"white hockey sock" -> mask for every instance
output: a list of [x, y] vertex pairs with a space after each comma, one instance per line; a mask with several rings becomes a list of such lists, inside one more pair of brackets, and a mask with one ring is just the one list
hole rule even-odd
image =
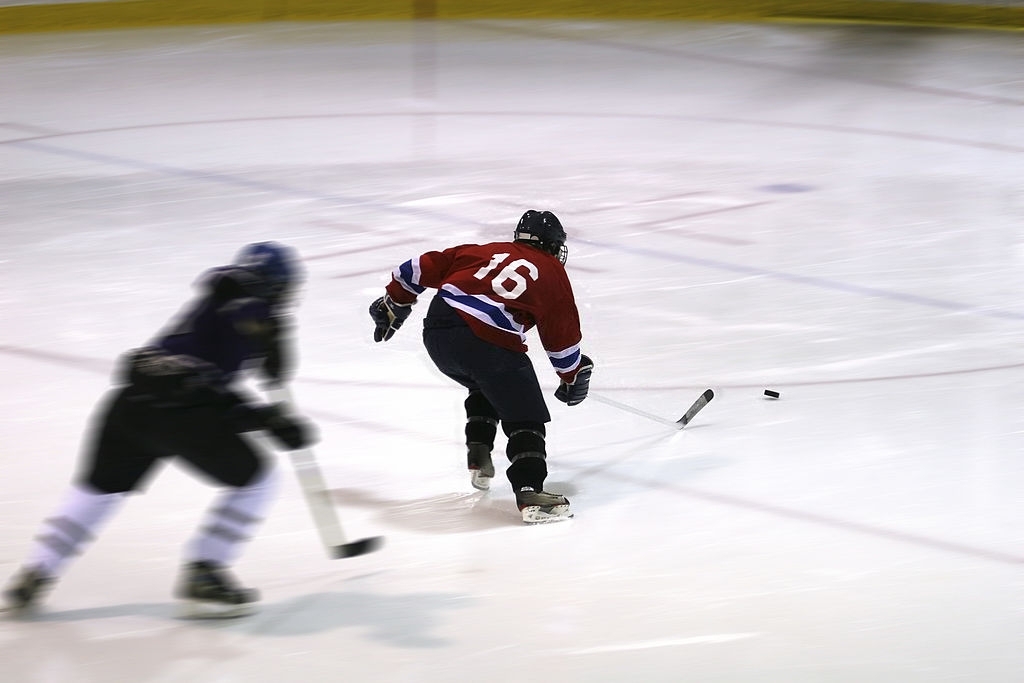
[[186, 552], [186, 561], [207, 561], [229, 566], [240, 556], [245, 544], [262, 521], [277, 487], [276, 471], [269, 467], [260, 478], [243, 487], [227, 489], [217, 497], [206, 516], [205, 522], [190, 542]]
[[53, 516], [45, 520], [39, 534], [35, 539], [25, 565], [38, 567], [49, 576], [58, 577], [69, 560], [75, 555], [81, 553], [83, 549], [95, 536], [101, 524], [113, 514], [126, 497], [126, 493], [102, 494], [84, 485], [74, 485], [66, 494]]

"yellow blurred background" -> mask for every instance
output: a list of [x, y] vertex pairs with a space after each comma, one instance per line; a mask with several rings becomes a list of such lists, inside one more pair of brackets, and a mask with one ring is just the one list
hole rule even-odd
[[329, 0], [109, 0], [77, 3], [48, 0], [0, 0], [0, 33], [152, 26], [271, 21], [446, 19], [505, 18], [691, 20], [746, 21], [843, 21], [905, 23], [1019, 30], [1024, 27], [1024, 0], [976, 2], [853, 0], [615, 0]]

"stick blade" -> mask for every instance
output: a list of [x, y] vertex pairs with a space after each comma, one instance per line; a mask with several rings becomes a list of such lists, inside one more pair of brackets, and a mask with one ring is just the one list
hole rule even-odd
[[383, 537], [375, 536], [332, 547], [331, 554], [334, 559], [339, 559], [357, 556], [376, 551], [383, 545]]
[[696, 415], [701, 410], [714, 398], [714, 392], [709, 388], [704, 391], [676, 423], [679, 429], [684, 428]]

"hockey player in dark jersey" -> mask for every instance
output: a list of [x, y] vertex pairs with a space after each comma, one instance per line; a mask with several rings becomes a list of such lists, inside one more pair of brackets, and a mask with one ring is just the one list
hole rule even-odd
[[495, 471], [491, 455], [499, 423], [507, 439], [506, 453], [509, 463], [506, 472], [525, 523], [555, 522], [572, 517], [566, 497], [542, 490], [547, 475], [545, 435], [550, 416], [533, 366], [527, 354], [526, 333], [534, 327], [560, 381], [555, 397], [573, 407], [586, 398], [594, 363], [580, 351], [581, 334], [578, 310], [565, 268], [566, 234], [556, 216], [548, 211], [529, 210], [522, 215], [511, 242], [463, 245], [423, 254], [396, 267], [384, 296], [371, 303], [370, 313], [375, 325], [374, 340], [388, 341], [407, 319], [418, 296], [428, 288], [437, 289], [424, 318], [423, 341], [429, 356], [442, 373], [465, 387], [467, 462], [474, 488], [488, 490]]
[[273, 469], [266, 455], [240, 433], [263, 430], [283, 449], [303, 448], [312, 438], [312, 427], [280, 406], [257, 401], [238, 386], [244, 372], [258, 369], [270, 382], [286, 382], [292, 370], [289, 309], [300, 281], [299, 265], [290, 247], [267, 241], [244, 247], [234, 265], [212, 269], [198, 282], [201, 293], [165, 331], [145, 347], [128, 352], [119, 365], [117, 385], [102, 404], [87, 440], [82, 467], [54, 514], [43, 523], [20, 573], [3, 595], [10, 609], [32, 609], [65, 569], [70, 559], [81, 551], [130, 493], [142, 491], [162, 460], [178, 457], [209, 481], [224, 486], [186, 550], [184, 571], [175, 593], [182, 601], [184, 616], [237, 616], [251, 612], [257, 599], [256, 591], [238, 586], [228, 571], [261, 521], [273, 494]]

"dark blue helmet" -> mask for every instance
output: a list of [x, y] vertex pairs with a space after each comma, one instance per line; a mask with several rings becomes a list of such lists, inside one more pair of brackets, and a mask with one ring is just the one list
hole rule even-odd
[[240, 251], [235, 261], [235, 265], [250, 272], [258, 279], [261, 286], [265, 288], [268, 298], [276, 302], [282, 302], [303, 281], [303, 274], [297, 253], [293, 248], [271, 241], [248, 244]]
[[563, 265], [567, 259], [566, 234], [558, 218], [549, 211], [527, 210], [520, 219], [514, 234], [514, 241], [527, 243], [555, 256]]

